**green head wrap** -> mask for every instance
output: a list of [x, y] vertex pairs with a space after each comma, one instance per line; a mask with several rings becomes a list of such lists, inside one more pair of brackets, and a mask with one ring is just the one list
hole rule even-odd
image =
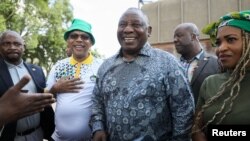
[[91, 41], [94, 46], [95, 42], [95, 39], [93, 35], [92, 36], [91, 28], [92, 28], [90, 24], [88, 22], [78, 19], [74, 19], [72, 22], [72, 23], [68, 30], [64, 33], [64, 36], [65, 42], [68, 38], [70, 33], [73, 31], [77, 30], [82, 31], [86, 33], [90, 36]]
[[218, 27], [219, 28], [223, 26], [231, 26], [242, 29], [243, 30], [250, 33], [250, 10], [246, 10], [248, 11], [234, 12], [229, 13], [226, 15], [221, 17], [217, 22], [209, 24], [210, 25], [205, 26], [202, 30], [203, 33], [209, 35], [213, 46], [215, 46], [215, 41], [217, 34]]

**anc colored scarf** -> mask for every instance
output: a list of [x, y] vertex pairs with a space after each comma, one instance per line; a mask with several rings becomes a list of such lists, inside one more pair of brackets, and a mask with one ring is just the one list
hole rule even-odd
[[219, 19], [219, 21], [209, 24], [202, 29], [202, 32], [205, 34], [209, 35], [213, 46], [215, 46], [215, 41], [217, 34], [218, 27], [219, 28], [223, 26], [231, 26], [239, 28], [245, 31], [250, 33], [250, 10], [246, 10], [248, 11], [234, 12], [232, 12], [227, 14]]

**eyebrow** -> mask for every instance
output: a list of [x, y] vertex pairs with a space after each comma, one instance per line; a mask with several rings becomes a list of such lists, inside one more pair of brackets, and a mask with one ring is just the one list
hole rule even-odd
[[[228, 38], [232, 36], [238, 36], [238, 34], [235, 34], [234, 33], [227, 35], [223, 36], [223, 38]], [[219, 39], [217, 36], [216, 39]]]

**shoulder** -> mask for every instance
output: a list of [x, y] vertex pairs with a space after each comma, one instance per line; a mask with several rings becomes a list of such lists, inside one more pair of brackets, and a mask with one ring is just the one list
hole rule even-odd
[[154, 64], [158, 64], [159, 66], [160, 67], [165, 68], [165, 72], [166, 71], [170, 70], [175, 69], [173, 70], [182, 68], [179, 62], [177, 57], [170, 53], [166, 51], [160, 50], [162, 49], [153, 48], [152, 51], [152, 55], [150, 56], [152, 61]]
[[204, 79], [205, 83], [210, 84], [219, 85], [226, 81], [228, 79], [229, 75], [228, 73], [217, 73], [219, 74], [215, 74], [208, 76], [205, 80]]
[[[206, 55], [202, 58], [201, 58], [200, 62], [202, 63], [206, 62], [204, 63], [208, 63], [206, 65], [209, 67], [211, 67], [210, 69], [215, 69], [219, 70], [219, 65], [217, 56], [209, 54], [204, 54]], [[214, 66], [212, 67], [210, 66]]]
[[167, 63], [174, 61], [174, 62], [177, 61], [177, 58], [172, 54], [166, 51], [156, 48], [152, 47], [150, 50], [151, 54], [150, 52], [150, 58], [151, 56], [152, 60], [161, 61], [162, 63], [166, 62]]
[[204, 53], [204, 60], [209, 60], [218, 62], [217, 61], [217, 59], [218, 59], [216, 55], [211, 54], [207, 53]]
[[[212, 97], [217, 94], [218, 90], [219, 90], [221, 85], [227, 80], [228, 80], [227, 74], [223, 73], [221, 73], [217, 74], [211, 75], [206, 78], [205, 79], [202, 84], [201, 88], [200, 89], [199, 95], [200, 99], [204, 100], [203, 101]], [[197, 105], [199, 105], [199, 99]]]
[[34, 70], [34, 69], [41, 70], [42, 70], [42, 67], [41, 67], [37, 65], [28, 63], [24, 63], [28, 68]]
[[64, 66], [65, 64], [69, 64], [69, 60], [71, 59], [68, 58], [64, 58], [66, 59], [58, 60], [53, 66], [53, 67]]
[[69, 63], [70, 58], [68, 57], [69, 58], [65, 58], [61, 60], [59, 60], [55, 63], [58, 64]]
[[100, 62], [102, 62], [100, 65], [98, 73], [101, 74], [103, 74], [108, 70], [114, 65], [116, 60], [117, 60], [118, 56], [117, 55], [113, 55], [115, 56], [112, 56], [108, 58], [104, 59]]
[[103, 59], [94, 57], [93, 62], [93, 63], [98, 64], [102, 64], [104, 60]]
[[114, 55], [108, 58], [102, 60], [103, 64], [102, 62], [102, 66], [106, 64], [107, 65], [111, 65], [113, 62], [114, 64], [114, 62], [118, 57], [117, 53], [116, 55]]

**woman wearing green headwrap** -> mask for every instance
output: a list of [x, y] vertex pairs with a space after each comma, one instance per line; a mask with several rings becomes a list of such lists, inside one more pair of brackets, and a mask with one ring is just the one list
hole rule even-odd
[[[221, 17], [219, 21], [215, 23], [209, 25], [203, 29], [203, 32], [211, 36], [212, 43], [218, 47], [217, 51], [218, 59], [223, 69], [223, 73], [213, 75], [207, 78], [203, 83], [200, 91], [192, 133], [192, 137], [193, 141], [205, 141], [212, 136], [212, 132], [213, 127], [219, 127], [216, 125], [225, 125], [224, 127], [228, 127], [227, 124], [233, 131], [234, 125], [243, 125], [247, 124], [250, 125], [250, 94], [249, 96], [250, 89], [249, 85], [250, 81], [250, 11], [243, 11], [239, 12], [233, 12]], [[213, 133], [215, 133], [214, 129]]]

